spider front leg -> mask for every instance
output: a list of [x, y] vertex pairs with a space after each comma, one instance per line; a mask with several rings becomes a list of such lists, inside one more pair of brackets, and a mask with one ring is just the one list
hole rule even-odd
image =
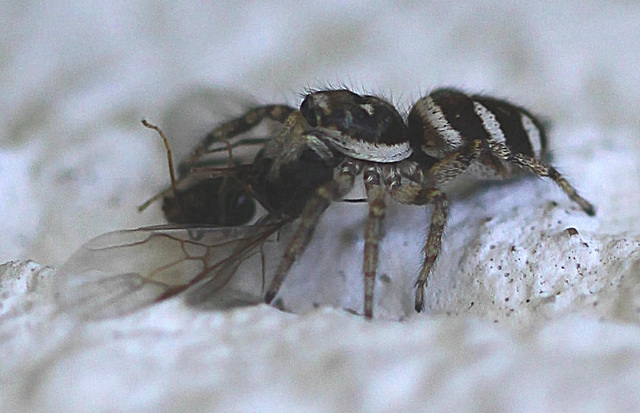
[[531, 172], [541, 177], [547, 177], [551, 179], [566, 193], [569, 198], [580, 206], [582, 210], [590, 216], [595, 216], [595, 209], [592, 204], [578, 194], [576, 190], [556, 169], [549, 165], [528, 155], [518, 153], [514, 153], [503, 143], [493, 141], [488, 144], [492, 154], [498, 158], [516, 165], [523, 169]]
[[286, 105], [265, 105], [251, 109], [242, 115], [220, 125], [206, 135], [197, 147], [192, 152], [189, 163], [192, 164], [201, 157], [210, 152], [209, 147], [216, 142], [223, 142], [229, 139], [249, 131], [261, 123], [264, 119], [269, 119], [277, 122], [284, 123], [288, 117], [295, 109]]
[[385, 215], [386, 207], [385, 199], [387, 194], [381, 183], [381, 177], [374, 167], [365, 169], [364, 176], [367, 199], [369, 206], [369, 216], [365, 232], [365, 240], [363, 266], [363, 271], [365, 279], [364, 294], [364, 314], [366, 318], [372, 318], [376, 272], [378, 264], [379, 244], [382, 237], [382, 223]]
[[362, 167], [361, 163], [353, 160], [345, 160], [339, 167], [338, 175], [332, 180], [321, 186], [317, 189], [315, 194], [305, 205], [302, 211], [300, 225], [290, 241], [284, 254], [280, 262], [270, 286], [265, 295], [265, 302], [270, 304], [277, 294], [291, 267], [299, 255], [303, 253], [307, 246], [312, 236], [320, 217], [323, 213], [333, 201], [340, 199], [350, 192], [353, 187], [356, 175], [361, 171]]

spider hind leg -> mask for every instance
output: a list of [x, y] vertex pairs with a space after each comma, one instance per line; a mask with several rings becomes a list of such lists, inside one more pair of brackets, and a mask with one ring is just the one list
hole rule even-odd
[[527, 155], [520, 153], [513, 153], [506, 145], [497, 142], [493, 142], [489, 144], [491, 152], [500, 159], [513, 164], [540, 177], [547, 177], [554, 181], [567, 195], [572, 201], [579, 205], [582, 210], [590, 216], [595, 216], [595, 207], [589, 202], [578, 194], [576, 189], [553, 167], [544, 162]]

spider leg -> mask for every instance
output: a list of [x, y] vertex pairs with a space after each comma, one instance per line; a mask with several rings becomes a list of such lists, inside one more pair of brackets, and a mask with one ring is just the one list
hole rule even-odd
[[[226, 168], [231, 168], [236, 163], [233, 159], [233, 149], [264, 145], [272, 136], [265, 136], [259, 137], [240, 139], [234, 141], [224, 138], [217, 142], [225, 146], [215, 147], [202, 147], [197, 154], [194, 152], [188, 160], [182, 162], [178, 165], [178, 169], [181, 175], [187, 175], [194, 170], [203, 168], [214, 167], [226, 163]], [[205, 155], [211, 155], [227, 151], [228, 156], [219, 160], [209, 159], [199, 160]]]
[[474, 140], [462, 151], [450, 154], [433, 165], [428, 171], [420, 187], [416, 191], [415, 186], [408, 186], [404, 192], [401, 187], [396, 191], [392, 191], [392, 196], [401, 202], [421, 205], [434, 204], [434, 210], [431, 217], [431, 221], [427, 239], [423, 248], [424, 259], [422, 267], [416, 282], [415, 310], [419, 312], [424, 309], [424, 294], [432, 268], [441, 250], [442, 238], [448, 215], [448, 203], [445, 193], [439, 189], [468, 169], [473, 162], [477, 160], [486, 148], [485, 142], [481, 140]]
[[376, 272], [378, 264], [379, 244], [382, 237], [382, 222], [385, 216], [386, 206], [385, 200], [386, 196], [386, 192], [381, 183], [380, 175], [373, 166], [365, 170], [364, 175], [365, 185], [369, 207], [369, 217], [365, 232], [365, 244], [364, 249], [363, 272], [365, 277], [364, 296], [364, 314], [366, 318], [372, 318], [373, 314], [373, 304]]
[[429, 202], [434, 204], [434, 210], [431, 217], [431, 222], [428, 235], [427, 240], [423, 249], [424, 259], [422, 267], [415, 285], [416, 289], [415, 294], [415, 310], [420, 313], [424, 308], [424, 293], [427, 286], [428, 278], [435, 262], [441, 250], [442, 242], [442, 237], [447, 220], [448, 212], [448, 201], [444, 193], [435, 188], [425, 189], [426, 196], [429, 200]]
[[265, 105], [251, 109], [239, 117], [223, 123], [207, 134], [201, 142], [193, 151], [190, 158], [189, 164], [193, 163], [203, 155], [209, 152], [208, 147], [216, 142], [222, 142], [228, 139], [253, 129], [265, 119], [270, 119], [279, 122], [284, 123], [287, 118], [295, 109], [285, 105]]
[[348, 160], [345, 160], [339, 168], [339, 173], [334, 179], [319, 187], [316, 191], [315, 195], [305, 204], [301, 216], [301, 222], [297, 230], [290, 241], [284, 254], [280, 262], [270, 286], [265, 295], [265, 302], [270, 303], [275, 298], [291, 267], [297, 258], [305, 249], [312, 236], [320, 217], [330, 204], [330, 203], [343, 197], [353, 188], [355, 177], [361, 170], [361, 163]]
[[442, 188], [452, 180], [468, 169], [471, 164], [479, 158], [486, 146], [484, 141], [478, 139], [472, 141], [464, 150], [450, 154], [437, 162], [428, 171], [434, 180], [433, 186], [436, 188]]
[[514, 164], [525, 170], [529, 171], [541, 177], [547, 177], [553, 180], [567, 195], [570, 199], [579, 205], [584, 212], [591, 216], [595, 216], [595, 209], [593, 205], [579, 195], [576, 190], [556, 169], [549, 165], [530, 156], [519, 153], [514, 153], [505, 145], [499, 142], [490, 142], [489, 147], [492, 153], [500, 159]]

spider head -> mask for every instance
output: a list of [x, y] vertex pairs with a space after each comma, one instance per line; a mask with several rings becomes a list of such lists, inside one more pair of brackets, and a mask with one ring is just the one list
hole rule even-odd
[[323, 138], [338, 151], [350, 157], [367, 161], [384, 163], [397, 162], [407, 158], [412, 154], [407, 137], [406, 126], [402, 117], [391, 104], [377, 97], [368, 95], [362, 96], [347, 90], [316, 91], [308, 95], [301, 104], [300, 111], [311, 127], [315, 129], [314, 133]]

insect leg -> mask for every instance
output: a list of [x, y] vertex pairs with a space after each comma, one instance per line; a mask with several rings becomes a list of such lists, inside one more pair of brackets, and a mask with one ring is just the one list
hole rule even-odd
[[465, 150], [452, 154], [444, 158], [431, 167], [428, 172], [434, 180], [435, 188], [429, 188], [421, 191], [422, 203], [434, 203], [434, 209], [426, 242], [423, 249], [424, 261], [416, 283], [415, 309], [419, 312], [424, 309], [424, 294], [432, 268], [441, 250], [442, 238], [448, 215], [448, 201], [445, 194], [436, 188], [440, 188], [468, 169], [469, 165], [478, 159], [485, 148], [485, 142], [478, 139], [473, 141]]
[[492, 142], [488, 145], [492, 153], [499, 158], [508, 162], [512, 163], [541, 177], [547, 177], [551, 179], [567, 194], [569, 198], [580, 206], [584, 212], [591, 216], [595, 216], [595, 209], [593, 205], [579, 195], [576, 190], [556, 169], [549, 165], [532, 157], [519, 153], [512, 153], [510, 149], [504, 144], [497, 142]]
[[376, 172], [375, 168], [368, 168], [364, 173], [364, 177], [367, 196], [367, 200], [369, 204], [369, 217], [365, 232], [365, 244], [364, 249], [363, 272], [365, 277], [364, 294], [364, 314], [366, 318], [372, 318], [373, 312], [374, 291], [376, 272], [378, 264], [379, 244], [382, 237], [382, 223], [385, 215], [386, 207], [385, 200], [386, 192], [380, 181], [380, 175]]
[[338, 175], [332, 180], [321, 186], [317, 189], [315, 194], [305, 205], [302, 211], [301, 218], [301, 222], [296, 232], [290, 242], [280, 262], [270, 286], [265, 295], [265, 302], [269, 303], [274, 299], [286, 277], [288, 272], [298, 256], [304, 251], [309, 242], [322, 213], [325, 211], [332, 201], [342, 198], [351, 190], [354, 184], [355, 177], [360, 171], [362, 167], [360, 163], [347, 160], [340, 166]]

